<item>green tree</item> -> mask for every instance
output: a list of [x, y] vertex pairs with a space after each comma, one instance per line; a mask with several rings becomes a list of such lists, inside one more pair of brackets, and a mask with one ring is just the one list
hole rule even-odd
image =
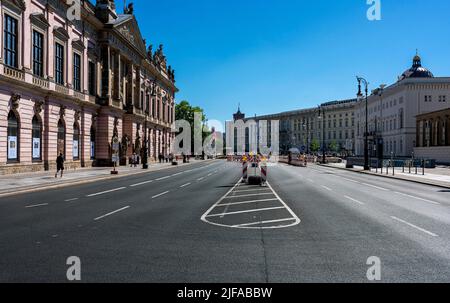
[[318, 140], [317, 139], [313, 139], [312, 143], [311, 141], [311, 145], [310, 147], [311, 151], [315, 153], [319, 151], [320, 147], [320, 144]]
[[334, 152], [338, 152], [339, 147], [337, 142], [336, 141], [332, 141], [329, 145], [329, 147], [330, 151]]
[[203, 127], [202, 136], [204, 142], [205, 138], [211, 134], [211, 130], [205, 130], [205, 127], [208, 121], [203, 109], [198, 106], [192, 106], [188, 101], [184, 100], [177, 104], [176, 103], [175, 112], [175, 116], [176, 120], [184, 120], [190, 123], [191, 129], [191, 142], [192, 154], [194, 150], [194, 117], [195, 113], [200, 113], [201, 115], [202, 129]]

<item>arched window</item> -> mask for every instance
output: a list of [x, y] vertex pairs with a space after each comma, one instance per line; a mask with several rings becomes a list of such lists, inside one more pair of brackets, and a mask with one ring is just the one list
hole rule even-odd
[[19, 130], [19, 120], [15, 113], [12, 111], [10, 111], [8, 117], [8, 130], [7, 128], [8, 144], [7, 148], [8, 158], [7, 156], [8, 161], [17, 162], [19, 162], [19, 144], [20, 140], [19, 135], [20, 135]]
[[58, 155], [61, 154], [65, 157], [65, 139], [66, 133], [65, 124], [63, 120], [61, 118], [58, 123], [58, 127], [57, 144], [57, 149]]
[[42, 126], [40, 121], [38, 117], [34, 116], [32, 120], [32, 157], [33, 161], [39, 161], [43, 158], [41, 156], [42, 146]]
[[80, 136], [80, 132], [79, 128], [78, 123], [75, 122], [73, 126], [73, 160], [79, 160], [80, 156], [79, 151], [80, 140], [79, 142]]
[[95, 158], [95, 149], [96, 135], [96, 131], [94, 126], [91, 126], [90, 133], [90, 154], [91, 160], [94, 160]]

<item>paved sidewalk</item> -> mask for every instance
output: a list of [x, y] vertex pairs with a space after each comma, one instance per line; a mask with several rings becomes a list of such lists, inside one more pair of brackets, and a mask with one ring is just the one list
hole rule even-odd
[[58, 178], [55, 178], [55, 171], [48, 171], [42, 172], [7, 175], [0, 176], [0, 197], [19, 192], [43, 190], [41, 189], [57, 188], [75, 184], [83, 184], [98, 180], [104, 180], [155, 171], [197, 163], [206, 162], [201, 160], [190, 160], [190, 163], [186, 164], [179, 164], [178, 166], [174, 166], [170, 163], [159, 163], [149, 164], [149, 170], [143, 170], [141, 164], [136, 167], [124, 166], [116, 168], [118, 175], [111, 175], [112, 168], [107, 167], [97, 168], [82, 168], [74, 170], [67, 170], [65, 171], [62, 179], [58, 173]]
[[378, 169], [378, 174], [375, 169], [371, 169], [371, 171], [364, 171], [362, 166], [356, 166], [352, 169], [348, 169], [345, 167], [346, 163], [338, 163], [334, 164], [328, 164], [324, 166], [342, 169], [355, 172], [374, 175], [390, 178], [398, 179], [403, 180], [430, 185], [439, 186], [447, 188], [450, 188], [450, 168], [443, 167], [439, 167], [432, 169], [425, 169], [425, 175], [422, 174], [422, 168], [418, 168], [417, 176], [415, 173], [415, 168], [411, 168], [411, 174], [409, 173], [409, 169], [405, 167], [405, 174], [402, 168], [396, 168], [394, 176], [393, 173], [392, 168], [389, 169], [389, 174], [386, 174], [386, 168], [383, 169], [383, 174], [381, 174], [381, 169]]

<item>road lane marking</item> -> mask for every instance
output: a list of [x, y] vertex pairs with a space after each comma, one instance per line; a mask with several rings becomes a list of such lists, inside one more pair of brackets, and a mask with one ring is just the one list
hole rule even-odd
[[68, 199], [64, 201], [66, 202], [70, 202], [78, 200], [80, 198], [71, 198], [73, 199]]
[[234, 193], [248, 192], [257, 191], [262, 191], [271, 190], [268, 188], [254, 188], [256, 189], [242, 190], [235, 190]]
[[211, 215], [205, 216], [208, 217], [216, 217], [232, 215], [245, 213], [249, 213], [256, 212], [273, 210], [284, 209], [285, 207], [283, 206], [281, 207], [275, 207], [258, 209], [248, 210], [242, 211], [230, 212], [218, 214]]
[[322, 185], [321, 187], [329, 191], [332, 191], [332, 189], [326, 186], [324, 186]]
[[112, 215], [125, 210], [131, 207], [129, 206], [125, 206], [127, 207], [124, 207], [120, 209], [116, 210], [101, 216], [94, 219], [94, 221], [96, 221], [100, 220], [104, 218]]
[[126, 189], [126, 187], [121, 187], [119, 188], [113, 189], [101, 192], [88, 195], [85, 197], [92, 197], [100, 195], [109, 193], [121, 190]]
[[241, 227], [257, 225], [263, 224], [274, 223], [279, 223], [283, 222], [297, 220], [294, 218], [290, 218], [286, 219], [272, 220], [256, 222], [243, 224], [235, 225], [232, 227]]
[[436, 205], [440, 205], [442, 204], [434, 201], [433, 201], [425, 199], [418, 197], [403, 193], [399, 192], [394, 192], [397, 194], [401, 195], [415, 199], [423, 201], [429, 203]]
[[210, 173], [206, 176], [209, 177], [213, 175], [213, 173]]
[[185, 172], [181, 172], [177, 173], [172, 175], [173, 176], [178, 176], [184, 173]]
[[192, 184], [191, 183], [187, 183], [185, 184], [180, 186], [180, 188], [183, 188], [188, 186]]
[[361, 184], [361, 182], [359, 181], [353, 180], [348, 178], [342, 177], [341, 178], [343, 179], [354, 183]]
[[385, 191], [389, 191], [388, 189], [381, 187], [376, 186], [371, 184], [365, 183], [361, 183], [361, 184], [371, 187], [381, 190]]
[[258, 200], [244, 201], [231, 203], [221, 204], [217, 205], [217, 207], [228, 206], [237, 205], [246, 204], [262, 202], [274, 201], [278, 201], [277, 197], [272, 199], [264, 199]]
[[152, 197], [152, 199], [154, 199], [160, 197], [169, 193], [171, 191], [166, 191], [164, 192], [159, 194]]
[[163, 177], [156, 179], [156, 181], [159, 181], [167, 179], [171, 177], [172, 176], [167, 176]]
[[252, 194], [238, 195], [234, 196], [226, 197], [226, 199], [231, 199], [235, 198], [248, 197], [254, 196], [267, 195], [273, 195], [273, 193], [271, 192], [267, 193], [264, 193]]
[[131, 185], [129, 186], [131, 187], [135, 187], [147, 184], [154, 182], [154, 180], [150, 180], [146, 181], [138, 183]]
[[39, 204], [33, 205], [25, 206], [25, 208], [33, 208], [47, 206], [50, 204], [46, 203], [41, 203], [43, 204]]
[[398, 218], [394, 216], [391, 216], [391, 218], [397, 221], [405, 224], [409, 226], [425, 233], [433, 237], [438, 237], [438, 235], [431, 232], [427, 230], [417, 226], [404, 220]]
[[[209, 224], [216, 226], [229, 228], [252, 229], [256, 230], [267, 229], [278, 229], [291, 227], [297, 225], [301, 223], [301, 221], [296, 215], [279, 196], [267, 181], [266, 185], [272, 192], [271, 194], [278, 198], [272, 200], [274, 201], [278, 200], [282, 205], [281, 207], [277, 207], [271, 208], [237, 212], [227, 213], [228, 209], [231, 205], [223, 205], [225, 207], [224, 211], [219, 214], [211, 215], [216, 218], [218, 217], [222, 218], [227, 215], [230, 215], [238, 213], [259, 212], [272, 209], [274, 210], [285, 209], [290, 213], [292, 217], [294, 222], [284, 225], [279, 224], [271, 226], [238, 226], [228, 225], [208, 220], [212, 211], [217, 207], [222, 207], [222, 203], [230, 195], [237, 189], [254, 188], [262, 188], [259, 186], [247, 186], [242, 183], [242, 178], [240, 178], [238, 182], [224, 195], [202, 215], [201, 220]], [[234, 203], [240, 203], [244, 204], [252, 201], [238, 201]], [[247, 224], [247, 222], [242, 222], [242, 224]], [[241, 225], [235, 223], [235, 225]], [[265, 200], [269, 200], [269, 199], [263, 199]], [[262, 199], [258, 199], [259, 200], [264, 200]]]
[[353, 198], [348, 196], [346, 196], [344, 197], [356, 203], [362, 205], [366, 205], [364, 203]]
[[198, 178], [197, 181], [201, 181], [206, 177], [200, 177], [202, 178]]

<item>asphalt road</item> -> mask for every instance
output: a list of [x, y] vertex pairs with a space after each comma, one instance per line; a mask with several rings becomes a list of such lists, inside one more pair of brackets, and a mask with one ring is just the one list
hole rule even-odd
[[283, 166], [269, 167], [269, 182], [267, 187], [257, 187], [240, 184], [241, 170], [239, 164], [220, 161], [211, 161], [203, 163], [123, 178], [64, 188], [0, 198], [0, 282], [66, 282], [67, 258], [74, 255], [81, 259], [81, 282], [363, 282], [367, 282], [367, 258], [374, 256], [381, 260], [381, 282], [450, 282], [450, 192], [439, 188], [316, 166], [305, 168]]

